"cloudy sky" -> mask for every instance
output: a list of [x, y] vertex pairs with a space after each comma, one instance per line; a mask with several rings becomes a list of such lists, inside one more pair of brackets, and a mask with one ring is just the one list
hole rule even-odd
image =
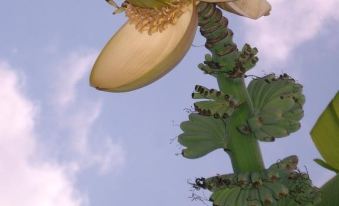
[[[96, 91], [88, 85], [89, 72], [98, 53], [105, 43], [126, 20], [123, 14], [113, 16], [111, 7], [103, 1], [68, 1], [23, 0], [23, 1], [1, 1], [0, 10], [0, 94], [0, 206], [82, 206], [143, 205], [155, 206], [190, 205], [202, 205], [202, 202], [191, 202], [188, 181], [196, 177], [209, 176], [231, 172], [230, 160], [221, 150], [197, 160], [187, 160], [177, 155], [181, 150], [175, 139], [180, 132], [179, 123], [187, 119], [186, 109], [192, 106], [190, 95], [196, 83], [215, 88], [216, 82], [210, 77], [203, 75], [196, 67], [206, 52], [203, 39], [197, 33], [194, 45], [181, 63], [173, 71], [152, 85], [130, 93], [114, 94]], [[287, 72], [303, 84], [306, 97], [305, 112], [301, 130], [287, 138], [268, 144], [262, 145], [266, 165], [292, 154], [300, 155], [300, 169], [307, 169], [316, 185], [320, 185], [333, 175], [313, 163], [312, 159], [320, 157], [310, 139], [309, 132], [321, 112], [339, 88], [338, 74], [339, 54], [339, 17], [337, 0], [271, 0], [273, 8], [271, 16], [255, 21], [227, 14], [235, 34], [235, 40], [240, 46], [246, 42], [260, 49], [260, 62], [252, 72], [257, 75]]]

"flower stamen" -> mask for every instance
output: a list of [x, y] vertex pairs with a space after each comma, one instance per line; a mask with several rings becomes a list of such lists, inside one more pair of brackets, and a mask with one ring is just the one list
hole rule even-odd
[[144, 8], [135, 6], [130, 3], [127, 3], [125, 12], [129, 19], [131, 23], [135, 24], [136, 29], [141, 32], [147, 31], [151, 35], [152, 33], [165, 31], [166, 27], [171, 24], [175, 24], [177, 20], [184, 12], [183, 8], [192, 1], [190, 0], [174, 0], [165, 6], [157, 8]]

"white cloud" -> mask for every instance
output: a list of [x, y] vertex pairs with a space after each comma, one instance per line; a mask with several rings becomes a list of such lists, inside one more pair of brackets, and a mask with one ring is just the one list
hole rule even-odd
[[101, 151], [97, 152], [92, 155], [88, 155], [87, 161], [92, 160], [89, 162], [92, 162], [98, 165], [99, 165], [99, 170], [100, 174], [106, 174], [112, 171], [117, 168], [121, 168], [125, 163], [125, 151], [123, 147], [119, 144], [113, 143], [111, 139], [109, 138], [104, 138], [104, 141], [102, 145]]
[[58, 72], [57, 79], [55, 86], [57, 91], [56, 96], [56, 100], [59, 106], [64, 106], [68, 105], [72, 103], [76, 97], [76, 87], [80, 80], [84, 78], [93, 64], [95, 59], [97, 55], [97, 52], [89, 51], [84, 52], [74, 52], [71, 54], [62, 62], [57, 66], [56, 71]]
[[37, 157], [38, 152], [37, 149], [36, 135], [34, 125], [37, 108], [22, 94], [21, 89], [22, 85], [17, 75], [9, 65], [0, 60], [0, 81], [2, 84], [0, 88], [0, 179], [0, 205], [9, 206], [71, 206], [79, 206], [83, 204], [85, 198], [80, 196], [77, 192], [75, 188], [67, 167], [62, 166], [58, 164], [54, 164], [43, 161]]
[[293, 50], [307, 41], [317, 36], [317, 35], [325, 24], [332, 20], [339, 20], [339, 12], [337, 12], [337, 8], [339, 8], [339, 0], [310, 0], [306, 1], [294, 0], [270, 0], [272, 7], [271, 15], [267, 17], [264, 17], [257, 21], [249, 20], [244, 20], [247, 26], [246, 35], [247, 41], [259, 48], [260, 54], [265, 56], [265, 61], [278, 62], [282, 62], [287, 59]]
[[70, 116], [62, 116], [61, 118], [64, 126], [68, 128], [70, 132], [68, 137], [71, 139], [73, 150], [77, 156], [77, 160], [81, 165], [84, 168], [93, 166], [98, 167], [99, 174], [105, 174], [110, 172], [114, 172], [123, 166], [125, 162], [125, 152], [122, 146], [117, 143], [113, 143], [112, 138], [109, 136], [96, 135], [93, 126], [100, 114], [101, 110], [101, 102], [88, 102], [84, 105], [82, 105], [78, 102], [75, 102], [79, 107], [76, 112], [68, 115]]
[[89, 97], [85, 94], [81, 94], [79, 87], [83, 84], [89, 89], [88, 76], [98, 52], [90, 51], [86, 51], [84, 52], [74, 52], [64, 59], [56, 69], [58, 78], [55, 79], [54, 85], [56, 85], [55, 90], [56, 97], [51, 96], [51, 101], [56, 102], [55, 106], [58, 114], [58, 122], [61, 122], [58, 129], [67, 131], [67, 138], [71, 140], [71, 145], [73, 152], [77, 159], [76, 161], [80, 164], [82, 169], [89, 167], [97, 166], [101, 174], [115, 171], [122, 167], [125, 161], [125, 153], [121, 145], [117, 143], [113, 143], [112, 138], [106, 135], [104, 136], [99, 136], [95, 134], [93, 126], [100, 116], [102, 105], [101, 101], [92, 97]]

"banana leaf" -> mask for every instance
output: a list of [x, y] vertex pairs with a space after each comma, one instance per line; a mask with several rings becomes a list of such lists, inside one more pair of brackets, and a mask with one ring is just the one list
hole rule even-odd
[[338, 91], [335, 97], [334, 97], [325, 110], [321, 115], [317, 121], [311, 132], [312, 138], [317, 148], [324, 160], [321, 165], [325, 165], [329, 168], [335, 172], [339, 171], [339, 93]]

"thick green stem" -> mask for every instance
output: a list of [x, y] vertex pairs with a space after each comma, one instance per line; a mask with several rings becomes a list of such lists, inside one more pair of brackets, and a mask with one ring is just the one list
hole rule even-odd
[[244, 78], [226, 78], [226, 77], [222, 75], [218, 75], [217, 78], [218, 83], [219, 87], [224, 93], [231, 94], [235, 97], [241, 102], [246, 101], [252, 113], [254, 112], [253, 104], [246, 87], [245, 83]]
[[243, 76], [241, 74], [242, 68], [239, 64], [240, 53], [236, 45], [233, 41], [233, 32], [227, 27], [228, 23], [227, 19], [222, 16], [222, 12], [213, 4], [200, 2], [198, 6], [199, 22], [201, 34], [207, 39], [206, 46], [212, 53], [212, 62], [208, 62], [211, 66], [216, 71], [214, 75], [217, 79], [221, 91], [235, 98], [240, 105], [235, 111], [230, 118], [226, 119], [225, 122], [227, 130], [228, 146], [228, 150], [227, 151], [231, 159], [233, 168], [235, 173], [240, 172], [247, 172], [260, 171], [264, 169], [264, 165], [258, 142], [252, 135], [246, 135], [239, 132], [238, 127], [245, 123], [253, 112], [253, 106], [246, 87]]
[[243, 100], [241, 106], [234, 112], [230, 118], [225, 121], [227, 130], [226, 132], [228, 140], [228, 146], [229, 150], [227, 150], [231, 160], [234, 172], [236, 173], [241, 172], [249, 172], [260, 171], [265, 169], [259, 145], [257, 140], [251, 135], [246, 135], [239, 132], [238, 127], [246, 121], [252, 113], [251, 108], [249, 103], [245, 101], [247, 99], [246, 96], [247, 91], [242, 79], [227, 79], [220, 76], [218, 79], [220, 90], [223, 91], [227, 90], [229, 92], [232, 90], [236, 91], [232, 95]]

